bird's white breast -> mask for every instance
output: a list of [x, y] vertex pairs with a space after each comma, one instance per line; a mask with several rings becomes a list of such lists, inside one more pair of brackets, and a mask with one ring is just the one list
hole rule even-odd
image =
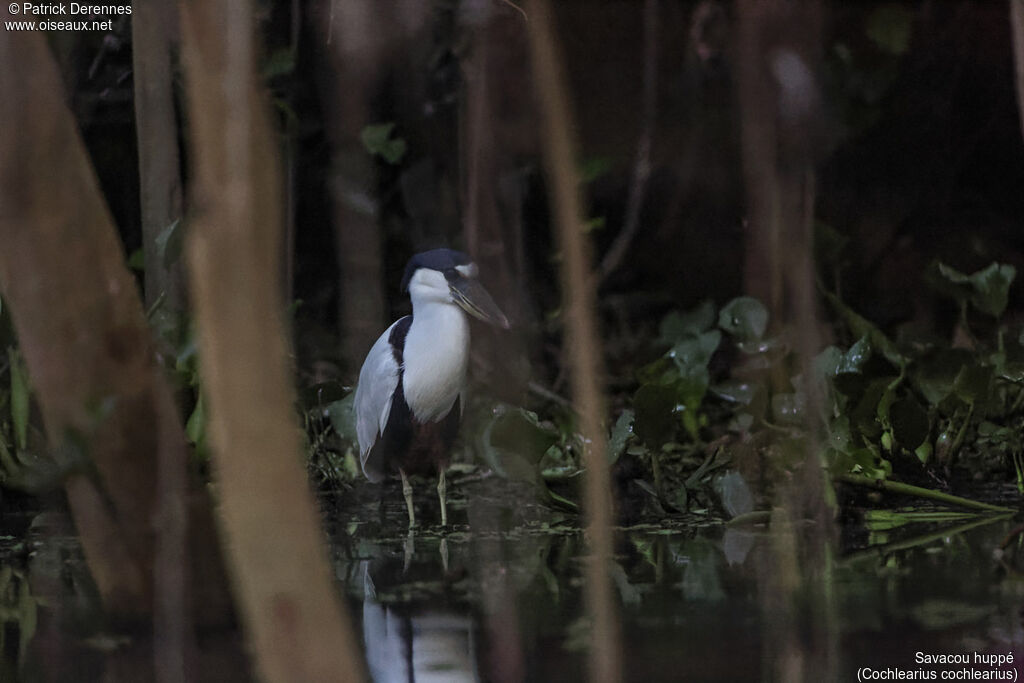
[[448, 414], [465, 383], [470, 335], [468, 322], [464, 313], [456, 306], [450, 303], [428, 302], [415, 307], [412, 324], [407, 335], [403, 352], [404, 368], [403, 381], [405, 398], [414, 417], [421, 422], [440, 420]]

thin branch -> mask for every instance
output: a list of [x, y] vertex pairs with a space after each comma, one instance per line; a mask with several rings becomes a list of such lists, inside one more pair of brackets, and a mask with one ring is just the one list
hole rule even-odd
[[573, 405], [572, 402], [562, 396], [538, 383], [534, 381], [530, 381], [527, 386], [530, 391], [535, 394], [562, 407], [572, 409]]
[[612, 499], [602, 423], [606, 407], [601, 380], [603, 375], [600, 336], [597, 331], [595, 282], [591, 269], [591, 250], [583, 226], [583, 212], [575, 163], [577, 149], [564, 69], [557, 51], [552, 14], [547, 0], [531, 0], [528, 5], [532, 19], [528, 27], [534, 76], [541, 115], [545, 160], [559, 245], [564, 256], [561, 269], [566, 327], [574, 401], [579, 408], [581, 431], [587, 445], [583, 454], [586, 471], [584, 507], [588, 518], [587, 528], [591, 554], [586, 569], [586, 602], [592, 622], [589, 656], [590, 680], [600, 682], [622, 680], [622, 662], [620, 629], [614, 603], [609, 569], [612, 555]]

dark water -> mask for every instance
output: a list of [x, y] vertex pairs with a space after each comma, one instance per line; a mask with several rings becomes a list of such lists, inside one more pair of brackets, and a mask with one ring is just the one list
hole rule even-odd
[[[371, 672], [378, 681], [585, 680], [585, 645], [589, 631], [582, 604], [585, 541], [575, 516], [538, 503], [532, 490], [492, 478], [465, 477], [450, 487], [452, 529], [442, 534], [436, 524], [438, 509], [426, 482], [417, 482], [417, 512], [424, 525], [411, 535], [405, 530], [405, 510], [397, 483], [363, 487], [323, 501], [336, 575], [363, 643]], [[858, 671], [889, 681], [899, 672], [934, 674], [934, 680], [1018, 680], [1024, 665], [1024, 538], [1011, 535], [1021, 518], [963, 516], [926, 522], [904, 515], [853, 517], [844, 520], [843, 547], [825, 573], [835, 631], [824, 637], [834, 651], [835, 669], [828, 673], [804, 669], [804, 680], [857, 680]], [[731, 527], [707, 514], [694, 514], [618, 529], [612, 575], [620, 604], [627, 681], [753, 681], [778, 679], [778, 653], [771, 644], [784, 621], [767, 607], [765, 569], [773, 560], [774, 540], [765, 526]], [[77, 544], [60, 515], [26, 513], [4, 517], [9, 532], [0, 542], [0, 681], [130, 681], [132, 638], [93, 631], [99, 617]], [[810, 649], [824, 638], [811, 630], [818, 619], [796, 627], [797, 643]], [[922, 664], [922, 658], [954, 654], [968, 663]], [[1013, 664], [989, 665], [984, 657], [1013, 657]], [[821, 607], [807, 603], [808, 614]]]
[[[398, 487], [386, 486], [383, 508], [367, 502], [337, 509], [333, 531], [338, 578], [345, 586], [374, 677], [380, 681], [469, 681], [502, 679], [510, 672], [530, 680], [584, 680], [587, 623], [582, 614], [584, 540], [576, 519], [536, 505], [529, 490], [502, 493], [505, 481], [465, 485], [450, 514], [456, 529], [444, 535], [429, 526], [414, 533], [380, 533], [384, 529], [400, 529], [406, 516]], [[1024, 539], [1017, 535], [1005, 550], [999, 547], [1019, 522], [1011, 516], [954, 515], [937, 521], [919, 521], [921, 509], [909, 513], [848, 519], [842, 554], [832, 560], [827, 582], [836, 628], [829, 638], [835, 653], [835, 672], [823, 676], [804, 668], [805, 680], [857, 680], [858, 671], [869, 678], [915, 672], [945, 680], [1018, 680], [1024, 654]], [[611, 569], [621, 606], [627, 681], [752, 681], [772, 679], [778, 663], [766, 643], [780, 625], [764, 599], [766, 563], [772, 563], [774, 543], [765, 526], [731, 527], [700, 514], [618, 529], [615, 559]], [[925, 658], [941, 654], [967, 658], [969, 663], [934, 665]], [[431, 497], [420, 494], [420, 519], [436, 519]], [[802, 633], [797, 625], [797, 640], [821, 641], [820, 634]], [[998, 665], [1000, 655], [1014, 662]]]

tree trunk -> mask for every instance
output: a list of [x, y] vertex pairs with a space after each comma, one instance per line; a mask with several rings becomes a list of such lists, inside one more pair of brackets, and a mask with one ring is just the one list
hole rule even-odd
[[145, 273], [144, 291], [147, 308], [152, 307], [162, 295], [164, 306], [173, 311], [181, 310], [184, 304], [182, 268], [179, 262], [167, 263], [158, 246], [157, 239], [162, 232], [182, 217], [181, 173], [178, 149], [178, 129], [174, 105], [172, 77], [172, 47], [177, 25], [176, 5], [170, 0], [149, 0], [133, 5], [132, 28], [134, 96], [140, 177], [140, 193]]
[[196, 213], [188, 244], [191, 290], [197, 318], [205, 394], [209, 402], [214, 469], [220, 502], [218, 509], [245, 629], [262, 681], [347, 681], [362, 678], [363, 670], [351, 629], [339, 603], [327, 558], [319, 519], [301, 460], [299, 431], [294, 419], [295, 394], [291, 384], [278, 255], [283, 217], [281, 207], [282, 181], [265, 103], [256, 85], [251, 3], [212, 3], [207, 0], [185, 0], [182, 4], [182, 28], [195, 184], [191, 190]]
[[[0, 121], [0, 242], [0, 285], [13, 317], [52, 447], [83, 451], [91, 464], [66, 480], [66, 490], [87, 560], [110, 616], [116, 620], [144, 618], [152, 612], [156, 467], [161, 411], [174, 409], [170, 393], [155, 365], [149, 333], [132, 276], [125, 267], [122, 249], [73, 118], [64, 103], [63, 89], [55, 64], [40, 33], [11, 31], [0, 34]], [[181, 433], [173, 446], [180, 463], [186, 462]]]
[[[822, 110], [817, 74], [822, 48], [822, 6], [814, 1], [790, 3], [779, 0], [740, 0], [737, 7], [737, 82], [747, 203], [745, 282], [747, 291], [767, 302], [776, 329], [796, 332], [788, 338], [797, 353], [797, 368], [778, 366], [772, 377], [774, 391], [788, 391], [790, 374], [811, 377], [811, 360], [822, 344], [818, 325], [813, 250], [815, 195], [815, 161], [822, 138]], [[836, 539], [830, 480], [820, 462], [821, 402], [813, 382], [805, 380], [801, 389], [807, 397], [808, 440], [794, 456], [804, 460], [798, 477], [778, 484], [771, 522], [771, 553], [759, 572], [763, 614], [777, 625], [766, 637], [763, 653], [773, 678], [781, 680], [830, 680], [836, 678], [838, 633], [828, 571]], [[800, 527], [807, 518], [814, 521], [806, 532]]]

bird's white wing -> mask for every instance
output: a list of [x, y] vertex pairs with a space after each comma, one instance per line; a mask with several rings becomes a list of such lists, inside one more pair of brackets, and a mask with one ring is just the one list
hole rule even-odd
[[398, 384], [399, 368], [394, 356], [389, 339], [396, 322], [379, 337], [369, 352], [361, 369], [355, 396], [356, 429], [360, 448], [360, 462], [365, 475], [371, 482], [381, 481], [386, 475], [382, 462], [367, 463], [370, 452], [385, 427], [390, 413], [393, 394]]

